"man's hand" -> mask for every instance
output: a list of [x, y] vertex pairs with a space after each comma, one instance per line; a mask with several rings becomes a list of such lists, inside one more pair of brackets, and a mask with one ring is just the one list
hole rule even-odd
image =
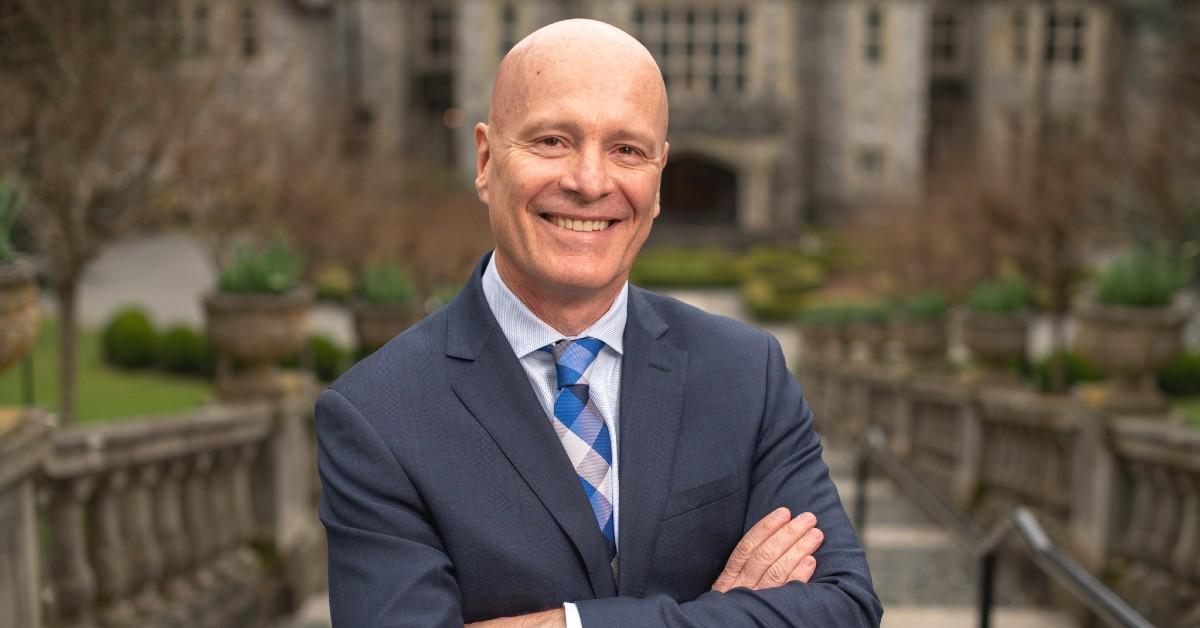
[[500, 618], [476, 623], [466, 624], [466, 628], [566, 628], [565, 610], [561, 607], [557, 609], [515, 617]]
[[817, 561], [811, 556], [823, 542], [823, 533], [816, 527], [816, 517], [810, 513], [804, 513], [790, 520], [790, 510], [780, 507], [756, 523], [743, 537], [731, 554], [724, 569], [712, 587], [713, 591], [726, 592], [737, 587], [746, 587], [756, 590], [781, 586], [792, 581], [808, 582], [815, 571]]

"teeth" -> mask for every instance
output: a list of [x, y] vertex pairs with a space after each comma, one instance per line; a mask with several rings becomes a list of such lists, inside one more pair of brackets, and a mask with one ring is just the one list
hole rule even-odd
[[557, 226], [574, 231], [581, 232], [586, 232], [597, 231], [605, 229], [609, 226], [610, 221], [604, 221], [586, 220], [588, 221], [575, 220], [556, 216], [551, 219]]

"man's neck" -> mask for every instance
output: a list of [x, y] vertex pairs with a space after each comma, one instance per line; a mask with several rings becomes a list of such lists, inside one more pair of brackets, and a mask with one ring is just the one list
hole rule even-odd
[[502, 280], [512, 293], [525, 304], [534, 315], [557, 331], [567, 336], [577, 336], [603, 316], [612, 306], [623, 286], [623, 282], [617, 282], [615, 286], [596, 291], [583, 290], [571, 291], [548, 290], [523, 281], [514, 273], [509, 272], [504, 261], [497, 254], [493, 254], [493, 261]]

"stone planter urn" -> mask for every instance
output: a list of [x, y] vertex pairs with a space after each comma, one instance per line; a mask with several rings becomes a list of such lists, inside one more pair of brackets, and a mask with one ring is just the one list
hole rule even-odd
[[1188, 321], [1189, 311], [1183, 299], [1176, 299], [1172, 305], [1161, 307], [1143, 307], [1108, 305], [1089, 299], [1082, 303], [1076, 313], [1078, 325], [1075, 348], [1078, 353], [1108, 374], [1109, 381], [1080, 387], [1080, 396], [1094, 407], [1117, 414], [1163, 415], [1169, 406], [1155, 384], [1155, 374], [1169, 363], [1182, 350], [1182, 332]]
[[33, 265], [23, 258], [18, 258], [0, 264], [0, 373], [24, 357], [32, 347], [37, 335], [39, 319], [39, 309], [35, 269]]
[[902, 319], [897, 321], [894, 328], [896, 337], [900, 344], [904, 359], [913, 366], [923, 370], [944, 368], [947, 364], [946, 358], [947, 344], [946, 319], [940, 317], [935, 319], [909, 320]]
[[361, 349], [366, 353], [373, 352], [420, 319], [421, 311], [418, 303], [390, 304], [380, 304], [359, 300], [354, 302], [352, 308], [355, 328]]
[[978, 374], [986, 380], [997, 383], [1016, 383], [1017, 377], [1010, 371], [1013, 364], [1022, 357], [1025, 351], [1029, 324], [1027, 312], [987, 312], [967, 309], [963, 319], [963, 341], [981, 370]]
[[309, 336], [309, 318], [312, 301], [311, 291], [302, 287], [282, 294], [214, 293], [204, 299], [207, 333], [216, 356], [217, 395], [224, 399], [240, 399], [277, 395], [289, 390], [289, 381], [278, 364], [303, 350]]

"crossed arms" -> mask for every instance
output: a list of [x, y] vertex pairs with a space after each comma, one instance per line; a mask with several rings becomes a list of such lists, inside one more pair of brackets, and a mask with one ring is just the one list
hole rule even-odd
[[[765, 368], [766, 394], [750, 479], [745, 521], [754, 523], [733, 552], [711, 590], [693, 600], [678, 601], [664, 594], [556, 601], [576, 603], [584, 627], [630, 625], [653, 627], [754, 626], [878, 626], [883, 611], [872, 589], [865, 559], [820, 457], [821, 446], [812, 428], [812, 415], [795, 380], [786, 371], [778, 343], [770, 337]], [[352, 628], [380, 626], [463, 626], [460, 589], [442, 539], [416, 489], [392, 451], [353, 404], [338, 391], [326, 391], [318, 401], [319, 465], [323, 486], [320, 515], [328, 533], [331, 569], [330, 588], [334, 623]], [[556, 602], [548, 612], [481, 624], [487, 626], [563, 626], [563, 610]], [[805, 517], [770, 517], [781, 507], [812, 512], [821, 523]]]

